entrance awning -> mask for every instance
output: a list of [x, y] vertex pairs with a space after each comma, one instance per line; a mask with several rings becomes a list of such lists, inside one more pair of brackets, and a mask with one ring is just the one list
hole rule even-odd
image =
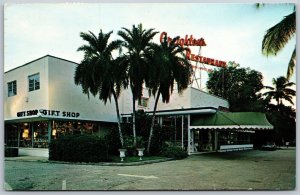
[[214, 114], [210, 115], [192, 115], [191, 118], [190, 128], [193, 129], [233, 129], [254, 130], [269, 130], [273, 129], [273, 127], [269, 122], [266, 117], [264, 113], [256, 112], [225, 112], [219, 111]]

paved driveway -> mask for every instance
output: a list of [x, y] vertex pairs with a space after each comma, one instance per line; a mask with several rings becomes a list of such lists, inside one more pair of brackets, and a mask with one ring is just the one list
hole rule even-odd
[[61, 164], [35, 162], [5, 161], [5, 180], [13, 190], [118, 190], [291, 190], [295, 189], [296, 152], [295, 148], [290, 148], [274, 151], [248, 151], [225, 153], [215, 153], [196, 155], [191, 156], [183, 160], [172, 161], [136, 166], [109, 166], [87, 165]]

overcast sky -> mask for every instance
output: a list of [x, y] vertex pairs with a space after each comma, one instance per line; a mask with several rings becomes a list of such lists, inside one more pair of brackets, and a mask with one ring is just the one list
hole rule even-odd
[[[112, 40], [118, 38], [117, 33], [122, 27], [129, 28], [142, 22], [144, 28], [153, 28], [160, 32], [166, 31], [170, 37], [192, 35], [196, 38], [204, 38], [207, 46], [201, 48], [201, 55], [225, 61], [235, 61], [242, 67], [247, 67], [262, 72], [265, 85], [271, 85], [272, 78], [286, 75], [287, 66], [296, 42], [295, 36], [288, 44], [276, 57], [266, 57], [261, 54], [261, 43], [266, 30], [276, 24], [293, 11], [293, 6], [285, 4], [273, 4], [257, 9], [253, 3], [243, 4], [227, 4], [181, 3], [127, 4], [93, 4], [71, 3], [64, 3], [60, 4], [9, 4], [5, 6], [4, 15], [4, 72], [48, 54], [79, 63], [83, 56], [83, 52], [76, 52], [77, 48], [83, 44], [83, 40], [79, 37], [79, 33], [91, 31], [97, 34], [101, 28], [106, 33], [113, 30]], [[159, 33], [152, 41], [159, 42]], [[198, 53], [198, 48], [193, 48], [194, 53]], [[295, 82], [295, 74], [291, 80]], [[207, 65], [206, 68], [214, 68]], [[206, 73], [202, 73], [204, 79]]]

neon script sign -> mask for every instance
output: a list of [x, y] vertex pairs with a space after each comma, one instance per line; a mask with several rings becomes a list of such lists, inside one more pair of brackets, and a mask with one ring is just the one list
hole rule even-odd
[[[189, 60], [202, 63], [213, 66], [220, 67], [226, 67], [227, 63], [225, 61], [217, 60], [213, 58], [210, 58], [199, 55], [192, 54], [190, 49], [188, 47], [188, 50], [186, 52], [186, 58]], [[185, 37], [185, 38], [178, 37], [175, 42], [175, 44], [182, 46], [180, 47], [189, 46], [206, 46], [205, 40], [203, 38], [197, 39], [193, 37], [193, 35], [188, 36], [187, 34]], [[169, 38], [166, 32], [162, 32], [160, 36], [160, 42], [162, 42], [164, 37], [167, 36], [167, 40], [169, 44], [173, 39], [173, 38], [170, 37]]]
[[[185, 37], [186, 38], [182, 38], [178, 37], [176, 40], [175, 44], [180, 45], [182, 46], [180, 47], [187, 46], [206, 46], [206, 44], [203, 38], [197, 39], [193, 38], [193, 34], [192, 36], [191, 34], [189, 38], [187, 34]], [[160, 36], [160, 42], [162, 42], [165, 35], [166, 36], [167, 36], [168, 43], [169, 43], [174, 39], [170, 37], [168, 37], [166, 32], [162, 32]]]

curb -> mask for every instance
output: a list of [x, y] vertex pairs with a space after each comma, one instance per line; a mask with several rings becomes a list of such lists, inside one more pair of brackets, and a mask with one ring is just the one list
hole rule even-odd
[[126, 163], [116, 162], [102, 162], [96, 163], [78, 162], [69, 162], [61, 161], [45, 160], [41, 160], [23, 159], [5, 159], [5, 161], [13, 161], [18, 162], [16, 161], [23, 162], [34, 162], [47, 163], [64, 164], [83, 165], [88, 165], [107, 166], [137, 166], [141, 165], [157, 163], [169, 161], [174, 160], [176, 159], [168, 158], [166, 158], [164, 159], [150, 160], [138, 162], [130, 162]]

